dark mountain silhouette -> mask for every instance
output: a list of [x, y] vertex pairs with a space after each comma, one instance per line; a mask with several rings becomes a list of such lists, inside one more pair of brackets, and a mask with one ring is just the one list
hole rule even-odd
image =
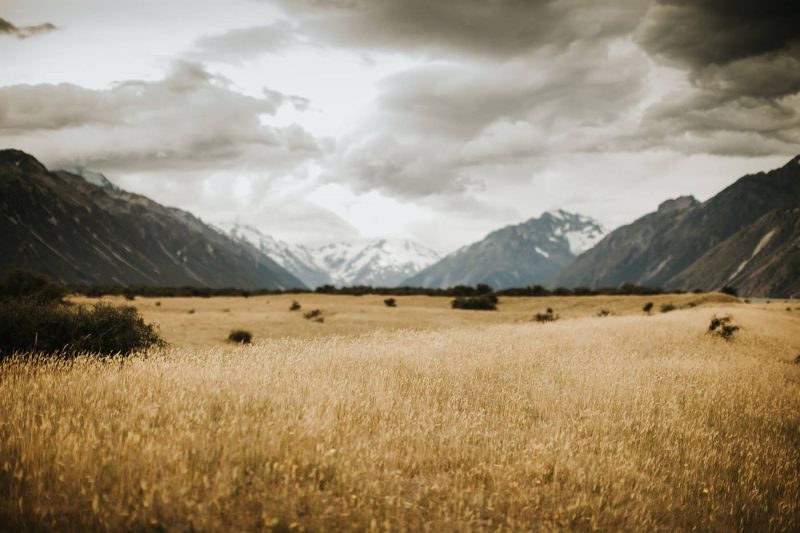
[[[612, 232], [589, 251], [563, 270], [554, 281], [554, 285], [573, 286], [617, 286], [626, 283], [674, 288], [687, 288], [693, 282], [700, 284], [696, 288], [709, 290], [721, 288], [720, 276], [713, 272], [701, 272], [703, 265], [713, 265], [718, 268], [720, 259], [713, 259], [722, 249], [716, 247], [738, 233], [757, 223], [767, 214], [800, 206], [800, 155], [781, 168], [768, 172], [745, 176], [702, 204], [689, 196], [665, 202], [658, 210]], [[741, 238], [728, 244], [739, 243], [745, 248], [734, 254], [726, 247], [726, 253], [732, 261], [753, 251], [753, 246], [749, 247], [749, 238], [756, 239], [755, 234], [745, 233]], [[751, 280], [746, 285], [755, 294], [770, 284]], [[797, 277], [800, 273], [795, 270], [784, 274]], [[778, 236], [790, 236], [791, 232], [784, 230]], [[760, 225], [751, 230], [756, 233]], [[702, 263], [696, 264], [702, 258]]]
[[32, 156], [18, 150], [2, 150], [0, 154], [0, 248], [4, 252], [0, 258], [0, 277], [15, 269], [25, 269], [43, 273], [61, 282], [70, 283], [172, 286], [190, 285], [194, 286], [280, 289], [305, 287], [302, 282], [252, 246], [233, 240], [185, 211], [162, 206], [146, 197], [126, 192], [112, 186], [91, 183], [79, 175], [64, 171], [50, 172]]

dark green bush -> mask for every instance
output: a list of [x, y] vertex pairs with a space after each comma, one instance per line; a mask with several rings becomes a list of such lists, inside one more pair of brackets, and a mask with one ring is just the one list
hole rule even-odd
[[314, 319], [321, 317], [322, 311], [318, 309], [314, 309], [314, 310], [304, 313], [304, 318], [309, 320]]
[[720, 337], [726, 340], [730, 340], [735, 332], [741, 329], [740, 327], [732, 324], [732, 320], [730, 316], [716, 317], [715, 315], [712, 319], [707, 332]]
[[547, 308], [546, 313], [538, 313], [534, 316], [534, 320], [538, 322], [552, 322], [558, 320], [559, 317], [554, 312], [552, 308]]
[[230, 332], [228, 336], [229, 341], [241, 344], [251, 344], [253, 336], [251, 332], [242, 329], [238, 329]]
[[152, 347], [164, 344], [153, 325], [145, 323], [134, 307], [113, 305], [101, 303], [89, 307], [59, 303], [46, 305], [30, 299], [21, 298], [0, 300], [0, 358], [16, 352], [35, 352], [71, 356], [81, 353], [112, 355], [125, 355]]
[[600, 317], [606, 317], [610, 315], [611, 314], [609, 310], [607, 309], [602, 309], [598, 312], [597, 316]]
[[290, 311], [297, 311], [301, 309], [301, 305], [296, 301], [293, 301], [290, 307]]
[[64, 287], [53, 282], [45, 276], [30, 272], [18, 270], [11, 273], [6, 279], [4, 283], [0, 284], [0, 300], [9, 298], [14, 299], [24, 299], [42, 303], [54, 303], [61, 302], [66, 293], [66, 291]]
[[643, 308], [642, 308], [644, 312], [650, 314], [651, 311], [654, 305], [653, 302], [648, 302], [644, 304]]
[[665, 303], [660, 306], [660, 309], [661, 313], [667, 313], [675, 310], [676, 308], [675, 304], [669, 303]]
[[384, 304], [388, 307], [397, 307], [397, 304], [395, 299], [393, 298], [388, 298], [384, 300]]
[[730, 295], [736, 297], [738, 296], [738, 292], [736, 288], [729, 286], [726, 285], [721, 288], [719, 292]]
[[451, 304], [453, 309], [478, 310], [496, 310], [497, 298], [495, 294], [486, 294], [478, 297], [458, 297], [453, 300]]

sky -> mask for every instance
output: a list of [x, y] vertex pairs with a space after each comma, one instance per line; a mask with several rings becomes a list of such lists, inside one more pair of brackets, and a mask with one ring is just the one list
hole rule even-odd
[[483, 237], [486, 233], [557, 208], [592, 216], [611, 230], [653, 210], [665, 199], [691, 194], [703, 201], [745, 174], [780, 167], [800, 150], [800, 3], [781, 0], [227, 0], [0, 0], [0, 147], [26, 150], [52, 169], [81, 166], [101, 172], [120, 187], [190, 211], [212, 224], [239, 220], [285, 241], [309, 245], [380, 238], [409, 238], [445, 253]]

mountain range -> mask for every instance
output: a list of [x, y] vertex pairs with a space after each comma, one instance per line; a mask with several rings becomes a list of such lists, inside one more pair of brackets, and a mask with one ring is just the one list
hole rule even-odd
[[403, 284], [408, 286], [443, 287], [484, 283], [498, 289], [548, 283], [579, 255], [589, 249], [606, 234], [604, 228], [591, 218], [557, 209], [520, 224], [508, 226], [492, 232], [480, 241], [462, 248], [444, 258], [440, 261], [406, 280]]
[[353, 243], [336, 243], [313, 247], [287, 243], [264, 234], [253, 226], [235, 222], [220, 225], [232, 238], [251, 244], [276, 261], [310, 287], [325, 285], [346, 286], [365, 285], [383, 287], [392, 287], [400, 285], [408, 278], [441, 259], [437, 252], [413, 241], [380, 239], [361, 244]]
[[145, 197], [129, 193], [93, 177], [92, 183], [80, 175], [65, 171], [51, 172], [33, 157], [18, 150], [1, 150], [0, 155], [0, 251], [0, 277], [20, 268], [40, 272], [64, 283], [175, 286], [190, 286], [284, 289], [305, 287], [302, 282], [256, 248], [234, 240], [207, 225], [187, 212], [162, 206]]
[[776, 170], [744, 176], [704, 203], [690, 197], [683, 197], [662, 203], [658, 210], [612, 232], [590, 250], [565, 268], [554, 280], [554, 285], [565, 286], [614, 287], [626, 283], [687, 290], [694, 289], [714, 290], [726, 285], [736, 287], [746, 295], [783, 296], [800, 294], [800, 264], [796, 229], [800, 194], [800, 155]]
[[775, 297], [800, 296], [800, 155], [778, 169], [745, 176], [703, 203], [688, 195], [663, 202], [657, 210], [609, 233], [592, 218], [560, 210], [546, 212], [521, 224], [501, 228], [443, 258], [425, 246], [409, 241], [384, 239], [365, 243], [339, 243], [313, 247], [286, 243], [269, 236], [266, 230], [234, 222], [213, 228], [187, 212], [163, 206], [147, 198], [121, 190], [100, 173], [81, 167], [51, 172], [29, 154], [16, 150], [1, 150], [0, 159], [0, 277], [17, 268], [39, 271], [65, 283], [260, 288], [279, 290], [327, 285], [348, 285], [444, 287], [486, 283], [497, 289], [538, 284], [554, 287], [616, 287], [626, 283], [681, 290], [716, 290], [726, 285], [736, 287], [741, 295]]

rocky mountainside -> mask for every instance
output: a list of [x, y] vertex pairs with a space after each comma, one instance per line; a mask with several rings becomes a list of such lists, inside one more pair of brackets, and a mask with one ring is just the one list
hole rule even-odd
[[800, 296], [800, 207], [773, 211], [765, 215], [755, 223], [747, 226], [710, 250], [688, 268], [670, 280], [671, 285], [678, 289], [689, 290], [699, 287], [721, 287], [727, 285], [735, 287], [742, 295], [756, 295], [768, 297]]
[[340, 286], [369, 285], [379, 287], [393, 287], [441, 258], [436, 252], [417, 243], [405, 240], [376, 240], [365, 244], [347, 243], [337, 243], [314, 247], [290, 244], [261, 233], [257, 228], [239, 223], [220, 224], [222, 229], [235, 239], [248, 242], [276, 261], [312, 288], [327, 284]]
[[176, 286], [189, 285], [196, 286], [280, 289], [303, 287], [302, 282], [252, 246], [235, 241], [186, 212], [162, 206], [142, 196], [125, 192], [102, 180], [96, 184], [79, 175], [64, 171], [50, 172], [32, 156], [16, 150], [2, 150], [0, 154], [0, 248], [4, 252], [0, 258], [0, 277], [17, 268], [41, 272], [66, 283]]
[[497, 289], [547, 283], [579, 255], [589, 249], [606, 233], [600, 224], [588, 217], [559, 210], [545, 213], [540, 217], [531, 219], [526, 222], [496, 230], [480, 241], [462, 248], [404, 282], [405, 285], [428, 287], [445, 287], [486, 283]]
[[[631, 283], [669, 288], [681, 288], [692, 281], [708, 283], [693, 287], [708, 290], [721, 288], [715, 273], [699, 273], [703, 264], [712, 264], [708, 260], [692, 269], [696, 263], [723, 242], [752, 225], [773, 211], [790, 209], [800, 205], [800, 155], [781, 168], [768, 172], [745, 176], [702, 204], [689, 196], [665, 202], [658, 210], [612, 232], [587, 253], [568, 266], [554, 281], [554, 285], [602, 287]], [[682, 274], [691, 268], [691, 276]], [[746, 251], [732, 255], [738, 257]], [[736, 242], [745, 243], [746, 239]]]

